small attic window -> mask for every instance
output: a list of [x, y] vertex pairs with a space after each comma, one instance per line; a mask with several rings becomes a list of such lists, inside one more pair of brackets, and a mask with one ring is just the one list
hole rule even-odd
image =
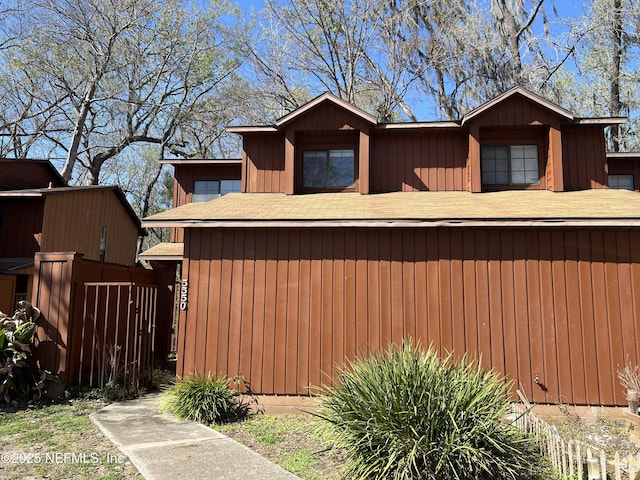
[[221, 180], [198, 180], [194, 181], [194, 185], [192, 198], [192, 202], [204, 202], [215, 199], [228, 193], [237, 192], [241, 192], [241, 181], [234, 179], [223, 179]]
[[634, 190], [634, 178], [632, 174], [610, 174], [608, 177], [608, 182], [609, 188], [613, 189], [617, 189]]
[[307, 150], [303, 151], [302, 160], [302, 185], [303, 189], [313, 191], [325, 191], [351, 189], [355, 188], [355, 154], [354, 149], [329, 149], [325, 150]]

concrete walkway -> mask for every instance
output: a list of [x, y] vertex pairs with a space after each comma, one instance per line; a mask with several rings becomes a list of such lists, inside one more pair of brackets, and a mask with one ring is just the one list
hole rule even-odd
[[160, 412], [158, 406], [159, 394], [148, 394], [141, 398], [112, 404], [92, 414], [91, 419], [100, 429], [122, 452], [126, 454], [145, 479], [179, 479], [183, 480], [196, 479], [236, 480], [240, 478], [274, 480], [293, 480], [298, 478], [244, 446], [204, 425], [186, 421], [181, 421], [168, 414]]

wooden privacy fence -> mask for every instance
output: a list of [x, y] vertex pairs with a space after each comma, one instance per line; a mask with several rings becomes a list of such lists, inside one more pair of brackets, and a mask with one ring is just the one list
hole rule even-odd
[[37, 346], [33, 355], [40, 368], [49, 370], [60, 378], [61, 384], [51, 384], [48, 394], [53, 397], [62, 394], [66, 387], [79, 384], [103, 387], [109, 382], [118, 382], [126, 388], [134, 388], [144, 382], [154, 364], [164, 360], [169, 346], [175, 273], [168, 269], [164, 272], [87, 260], [80, 254], [72, 252], [39, 253], [35, 255], [32, 303], [41, 309]]
[[83, 322], [81, 332], [80, 365], [78, 371], [78, 384], [102, 388], [110, 384], [122, 386], [129, 391], [134, 391], [140, 388], [141, 384], [150, 381], [154, 360], [154, 348], [157, 289], [156, 285], [142, 284], [130, 282], [86, 282], [84, 286]]
[[640, 480], [640, 454], [624, 457], [618, 452], [608, 458], [605, 452], [572, 440], [566, 443], [555, 427], [548, 424], [541, 419], [528, 408], [520, 404], [512, 404], [512, 414], [515, 419], [515, 424], [523, 431], [534, 438], [540, 449], [540, 453], [550, 459], [559, 479], [566, 480], [580, 479], [595, 480]]

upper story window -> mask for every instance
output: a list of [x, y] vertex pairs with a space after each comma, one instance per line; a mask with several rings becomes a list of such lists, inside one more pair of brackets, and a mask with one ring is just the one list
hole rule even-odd
[[538, 149], [537, 145], [497, 145], [493, 146], [481, 146], [481, 159], [482, 183], [486, 185], [538, 185], [540, 181]]
[[225, 179], [221, 180], [198, 180], [194, 181], [194, 185], [192, 198], [192, 202], [205, 202], [219, 197], [228, 193], [237, 192], [241, 192], [241, 181], [234, 179], [230, 180]]
[[608, 182], [609, 188], [616, 189], [634, 190], [634, 178], [632, 174], [609, 174], [608, 177]]
[[331, 190], [350, 189], [355, 187], [355, 156], [354, 149], [328, 149], [324, 150], [307, 150], [303, 151], [302, 160], [302, 185], [303, 189], [312, 190]]

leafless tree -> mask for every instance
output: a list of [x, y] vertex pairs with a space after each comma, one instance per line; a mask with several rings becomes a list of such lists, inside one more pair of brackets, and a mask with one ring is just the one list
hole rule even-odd
[[410, 118], [416, 118], [403, 97], [416, 77], [405, 69], [400, 51], [401, 42], [384, 29], [384, 2], [377, 0], [344, 0], [333, 2], [321, 0], [289, 0], [283, 3], [271, 0], [266, 5], [259, 22], [247, 32], [244, 44], [253, 65], [258, 86], [265, 96], [269, 96], [276, 114], [287, 113], [316, 94], [328, 91], [353, 104], [378, 115], [381, 120], [386, 121], [400, 115]]
[[[24, 37], [5, 52], [4, 61], [13, 61], [23, 87], [21, 101], [14, 101], [13, 114], [3, 120], [7, 131], [24, 131], [22, 138], [39, 138], [40, 146], [64, 152], [63, 178], [69, 180], [74, 172], [88, 183], [98, 183], [103, 165], [133, 145], [141, 143], [158, 145], [168, 152], [193, 150], [193, 136], [177, 135], [207, 105], [212, 106], [234, 82], [237, 63], [223, 36], [221, 16], [230, 11], [229, 5], [221, 0], [204, 9], [201, 3], [186, 4], [179, 0], [166, 0], [161, 3], [151, 0], [33, 0]], [[43, 104], [34, 106], [34, 98]]]

